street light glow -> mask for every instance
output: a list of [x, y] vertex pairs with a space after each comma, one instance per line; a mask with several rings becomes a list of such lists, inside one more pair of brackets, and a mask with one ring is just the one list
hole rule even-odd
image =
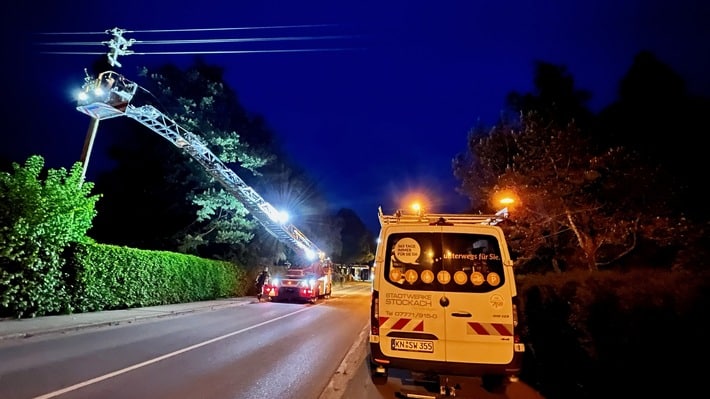
[[491, 200], [492, 200], [491, 204], [496, 208], [501, 207], [511, 209], [515, 207], [520, 205], [520, 200], [517, 194], [513, 190], [509, 189], [505, 189], [495, 193], [495, 194]]

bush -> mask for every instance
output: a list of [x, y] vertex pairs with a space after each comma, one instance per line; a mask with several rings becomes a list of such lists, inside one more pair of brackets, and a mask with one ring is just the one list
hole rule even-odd
[[64, 262], [61, 255], [69, 243], [88, 240], [86, 234], [96, 213], [95, 204], [99, 197], [89, 195], [94, 184], [83, 182], [81, 163], [76, 163], [68, 173], [64, 168], [46, 171], [46, 178], [42, 179], [44, 159], [36, 155], [29, 157], [24, 166], [13, 163], [13, 173], [0, 172], [0, 316], [26, 317], [71, 311], [69, 296], [65, 287], [65, 275], [62, 269]]
[[653, 397], [678, 397], [691, 393], [695, 388], [691, 381], [700, 381], [702, 369], [688, 366], [710, 354], [702, 344], [704, 337], [702, 316], [709, 305], [706, 293], [710, 287], [710, 274], [706, 272], [695, 272], [646, 269], [627, 272], [588, 272], [519, 276], [518, 291], [521, 301], [521, 323], [524, 329], [524, 341], [528, 346], [527, 359], [521, 378], [537, 388], [547, 399], [568, 398]]

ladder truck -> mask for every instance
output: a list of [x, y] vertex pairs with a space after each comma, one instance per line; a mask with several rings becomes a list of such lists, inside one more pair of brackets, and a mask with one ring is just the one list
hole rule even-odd
[[[201, 137], [185, 129], [173, 120], [151, 105], [135, 105], [131, 103], [140, 85], [114, 71], [101, 72], [95, 80], [87, 74], [78, 99], [76, 109], [92, 118], [92, 127], [95, 131], [98, 125], [98, 121], [123, 116], [130, 118], [147, 127], [189, 155], [202, 166], [207, 173], [238, 199], [263, 227], [273, 236], [310, 262], [302, 266], [295, 267], [287, 273], [287, 279], [273, 281], [264, 286], [264, 296], [268, 298], [281, 298], [292, 285], [299, 288], [299, 297], [314, 302], [319, 298], [327, 297], [331, 295], [332, 281], [331, 262], [319, 248], [291, 223], [285, 222], [281, 213], [265, 200], [212, 152]], [[289, 284], [281, 290], [281, 284]]]

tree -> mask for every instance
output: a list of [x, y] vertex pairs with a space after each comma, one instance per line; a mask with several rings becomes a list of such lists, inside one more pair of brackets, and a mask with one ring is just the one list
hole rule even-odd
[[336, 263], [343, 264], [368, 264], [374, 260], [375, 244], [374, 238], [367, 228], [354, 211], [344, 208], [337, 212], [337, 217], [342, 227], [341, 237], [342, 245], [342, 253], [335, 259]]
[[662, 247], [679, 243], [685, 229], [683, 224], [666, 205], [665, 197], [653, 184], [661, 171], [642, 162], [635, 153], [622, 147], [609, 148], [597, 151], [572, 123], [563, 129], [543, 122], [534, 112], [524, 116], [519, 130], [508, 127], [496, 129], [487, 137], [471, 137], [469, 143], [469, 168], [485, 177], [479, 182], [474, 173], [464, 174], [466, 167], [460, 162], [458, 175], [469, 179], [462, 184], [472, 191], [471, 197], [481, 198], [495, 191], [513, 191], [521, 203], [514, 208], [512, 225], [505, 226], [510, 232], [513, 249], [531, 266], [551, 263], [555, 270], [571, 265], [575, 259], [581, 260], [591, 272], [602, 266], [612, 264], [635, 250], [640, 239], [653, 241]]
[[[143, 213], [143, 218], [128, 218], [134, 226], [148, 225], [147, 231], [158, 231], [163, 234], [153, 234], [153, 241], [140, 242], [129, 238], [129, 243], [138, 244], [142, 247], [175, 250], [210, 257], [228, 249], [229, 257], [240, 257], [258, 226], [244, 206], [218, 183], [209, 176], [202, 166], [146, 128], [134, 124], [133, 142], [119, 140], [112, 150], [119, 167], [100, 178], [99, 188], [115, 194], [100, 216], [114, 214], [108, 209], [124, 209], [115, 213], [124, 215], [145, 208], [155, 211], [152, 215]], [[250, 126], [248, 117], [233, 92], [223, 82], [221, 68], [198, 63], [184, 71], [170, 65], [162, 67], [156, 73], [141, 70], [143, 94], [133, 99], [138, 103], [151, 103], [184, 128], [200, 136], [213, 153], [242, 177], [247, 173], [258, 176], [258, 169], [270, 161], [270, 157], [257, 154], [268, 149], [253, 150], [241, 139], [243, 135], [256, 134]], [[126, 196], [114, 189], [116, 180], [121, 181], [120, 186], [132, 193], [129, 203], [143, 202], [142, 206], [137, 204], [127, 212], [125, 203], [113, 200]], [[113, 223], [102, 223], [105, 232]], [[110, 222], [127, 223], [113, 218]], [[242, 130], [239, 135], [235, 129], [238, 125]]]
[[0, 316], [12, 315], [17, 317], [41, 315], [69, 310], [69, 296], [65, 286], [64, 260], [61, 255], [70, 243], [88, 240], [86, 234], [96, 213], [95, 205], [100, 196], [90, 194], [94, 184], [83, 181], [81, 164], [76, 162], [69, 172], [62, 168], [44, 171], [44, 159], [36, 154], [27, 159], [24, 166], [13, 163], [11, 173], [0, 171], [0, 227], [0, 271]]
[[[112, 151], [119, 167], [100, 178], [97, 188], [106, 191], [106, 205], [99, 214], [101, 232], [97, 229], [97, 238], [113, 235], [111, 242], [121, 241], [140, 244], [142, 248], [155, 248], [192, 253], [200, 256], [224, 259], [237, 259], [246, 264], [268, 264], [291, 256], [289, 248], [268, 234], [240, 202], [220, 184], [211, 178], [201, 165], [149, 130], [134, 123], [132, 135], [124, 134]], [[197, 62], [185, 71], [169, 64], [152, 73], [144, 69], [139, 73], [145, 81], [133, 102], [140, 104], [152, 104], [184, 128], [201, 137], [212, 152], [264, 198], [279, 209], [299, 209], [301, 219], [293, 222], [309, 236], [311, 226], [328, 231], [320, 237], [335, 237], [328, 229], [332, 226], [313, 184], [304, 174], [288, 166], [275, 138], [261, 117], [248, 114], [239, 102], [236, 93], [224, 83], [222, 68]], [[144, 229], [128, 236], [119, 237], [109, 229], [117, 224], [129, 224]], [[316, 221], [305, 220], [308, 212], [319, 217], [308, 216]], [[126, 203], [134, 205], [126, 211]], [[287, 198], [284, 193], [297, 194]]]
[[710, 99], [694, 96], [689, 93], [682, 78], [667, 65], [656, 58], [652, 53], [644, 51], [635, 56], [631, 67], [619, 83], [618, 100], [603, 109], [599, 116], [599, 127], [595, 133], [607, 146], [623, 146], [636, 150], [647, 163], [660, 165], [665, 170], [668, 181], [656, 182], [664, 187], [669, 200], [674, 199], [669, 205], [701, 223], [708, 220], [709, 213], [704, 198], [705, 185], [703, 180], [697, 178], [698, 160], [704, 156], [704, 146], [698, 144], [698, 137], [707, 136], [710, 132], [704, 116], [710, 112]]
[[[163, 111], [182, 127], [199, 135], [216, 156], [241, 176], [249, 173], [258, 177], [260, 168], [273, 160], [273, 156], [265, 155], [267, 149], [254, 150], [242, 139], [243, 135], [255, 134], [247, 116], [237, 99], [236, 94], [223, 82], [223, 72], [221, 68], [198, 63], [184, 72], [172, 66], [165, 66], [156, 73], [143, 72], [153, 92], [163, 99], [162, 104], [168, 104]], [[197, 209], [195, 221], [181, 238], [180, 249], [197, 254], [200, 246], [227, 244], [243, 247], [252, 239], [256, 224], [242, 203], [237, 200], [220, 184], [207, 175], [202, 166], [191, 158], [182, 163], [192, 169], [189, 174], [191, 187], [188, 195], [192, 203]], [[181, 180], [168, 178], [176, 183]], [[171, 98], [175, 101], [164, 101]]]
[[505, 102], [514, 114], [526, 114], [534, 110], [540, 120], [550, 123], [555, 123], [562, 127], [573, 122], [580, 128], [586, 130], [593, 122], [593, 115], [586, 105], [592, 96], [589, 91], [575, 88], [573, 76], [568, 72], [566, 67], [537, 60], [535, 64], [534, 85], [535, 89], [533, 93], [522, 94], [514, 91], [508, 94]]
[[102, 201], [97, 204], [98, 213], [89, 235], [100, 242], [143, 249], [178, 251], [180, 241], [179, 237], [189, 230], [196, 217], [197, 208], [192, 203], [190, 196], [191, 183], [200, 171], [186, 167], [187, 158], [161, 137], [132, 120], [119, 118], [102, 122], [101, 136], [116, 142], [109, 148], [109, 157], [116, 164], [98, 175], [94, 191], [103, 194]]
[[[503, 119], [487, 133], [484, 127], [478, 125], [469, 135], [468, 150], [455, 158], [454, 174], [461, 182], [460, 191], [470, 197], [473, 205], [488, 211], [496, 210], [490, 201], [494, 193], [507, 190], [515, 192], [523, 205], [514, 208], [512, 223], [507, 224], [514, 246], [528, 266], [534, 269], [551, 265], [557, 271], [581, 259], [590, 271], [604, 265], [617, 264], [628, 255], [638, 253], [641, 243], [646, 254], [673, 253], [688, 243], [683, 241], [691, 230], [678, 207], [679, 190], [662, 164], [649, 158], [640, 146], [633, 146], [635, 140], [609, 140], [610, 134], [630, 127], [611, 126], [608, 118], [601, 123], [584, 107], [588, 92], [574, 88], [573, 79], [564, 68], [538, 62], [535, 83], [535, 93], [522, 94], [512, 93], [508, 98], [510, 107], [519, 111], [520, 119]], [[679, 87], [676, 80], [670, 79], [670, 83], [661, 87]], [[636, 79], [626, 79], [623, 87], [628, 88]]]
[[491, 202], [497, 189], [498, 177], [505, 172], [513, 162], [513, 158], [518, 150], [515, 144], [513, 131], [519, 130], [519, 123], [505, 117], [498, 124], [489, 130], [484, 126], [480, 124], [470, 131], [468, 135], [468, 150], [457, 155], [454, 159], [452, 165], [454, 176], [461, 182], [457, 190], [460, 194], [468, 196], [471, 204], [472, 212], [495, 212], [497, 204], [492, 204]]

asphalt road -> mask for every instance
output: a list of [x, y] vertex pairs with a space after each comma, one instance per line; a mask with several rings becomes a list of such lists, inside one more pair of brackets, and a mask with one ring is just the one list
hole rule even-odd
[[[402, 397], [403, 392], [413, 393], [414, 397], [431, 397], [437, 393], [437, 386], [414, 383], [406, 372], [392, 370], [387, 385], [375, 386], [370, 380], [367, 357], [370, 287], [368, 283], [354, 283], [334, 287], [332, 298], [313, 305], [305, 304], [256, 302], [254, 298], [237, 298], [200, 303], [18, 320], [0, 320], [0, 398], [154, 398], [257, 398], [370, 399]], [[540, 395], [522, 382], [511, 383], [504, 394], [493, 394], [481, 388], [479, 379], [458, 379], [457, 398], [542, 399]]]
[[317, 398], [324, 392], [336, 370], [367, 321], [368, 286], [364, 285], [341, 290], [330, 299], [317, 304], [277, 303], [250, 301], [242, 306], [227, 306], [208, 311], [186, 313], [179, 317], [161, 317], [130, 322], [60, 331], [0, 341], [0, 398], [179, 398]]

